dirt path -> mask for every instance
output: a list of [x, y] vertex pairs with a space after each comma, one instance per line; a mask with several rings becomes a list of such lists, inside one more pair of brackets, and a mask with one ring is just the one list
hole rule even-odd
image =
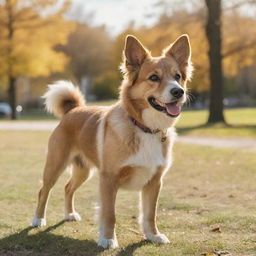
[[40, 131], [50, 131], [54, 129], [58, 124], [60, 122], [56, 121], [1, 121], [0, 124], [0, 130], [11, 130], [16, 131], [14, 130], [20, 131], [18, 130]]
[[[250, 138], [231, 138], [209, 137], [189, 136], [179, 136], [178, 139], [179, 142], [197, 145], [201, 145], [214, 147], [225, 148], [236, 148], [252, 150], [256, 150], [256, 139]], [[58, 121], [0, 121], [0, 130], [20, 130], [41, 131], [50, 131], [54, 129], [58, 125]]]
[[207, 137], [187, 136], [179, 136], [178, 139], [179, 142], [197, 145], [201, 145], [214, 147], [225, 148], [238, 148], [242, 149], [255, 150], [256, 152], [256, 139], [246, 138], [233, 138]]

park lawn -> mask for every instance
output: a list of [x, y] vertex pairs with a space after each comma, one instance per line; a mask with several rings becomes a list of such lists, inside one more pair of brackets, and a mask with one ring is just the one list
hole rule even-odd
[[[219, 123], [212, 125], [206, 125], [208, 114], [208, 110], [191, 110], [183, 111], [180, 119], [177, 125], [177, 130], [179, 134], [184, 135], [202, 136], [221, 137], [247, 137], [256, 138], [256, 108], [238, 108], [236, 109], [226, 109], [225, 114], [226, 120], [228, 125], [224, 125]], [[51, 115], [45, 113], [37, 110], [25, 114], [21, 116], [20, 120], [28, 120], [32, 121], [43, 120], [52, 120], [56, 118]], [[105, 101], [103, 102], [97, 102], [91, 103], [88, 105], [109, 105], [114, 103], [116, 101]]]
[[[38, 109], [33, 109], [28, 111], [22, 112], [20, 116], [18, 117], [18, 121], [21, 120], [27, 120], [31, 121], [42, 120], [56, 120], [58, 119], [54, 116], [46, 112], [44, 109], [40, 108]], [[92, 102], [85, 103], [90, 106], [100, 105], [104, 106], [108, 106], [112, 104], [116, 103], [116, 100], [108, 100], [104, 101], [100, 101]]]
[[218, 149], [207, 147], [187, 145], [177, 143], [174, 148], [174, 162], [172, 170], [166, 174], [162, 191], [159, 199], [158, 218], [159, 229], [171, 239], [171, 244], [161, 246], [144, 242], [137, 223], [138, 213], [138, 192], [119, 191], [117, 202], [117, 235], [120, 247], [119, 249], [104, 251], [96, 246], [98, 228], [95, 218], [95, 210], [97, 199], [97, 174], [80, 188], [76, 195], [76, 208], [83, 218], [81, 222], [63, 222], [63, 186], [68, 177], [68, 173], [64, 173], [54, 188], [50, 198], [47, 217], [48, 223], [47, 227], [38, 229], [29, 227], [36, 206], [37, 192], [41, 184], [42, 169], [45, 157], [47, 140], [49, 136], [49, 132], [40, 132], [0, 131], [0, 187], [0, 255], [52, 255], [79, 255], [83, 256], [104, 255], [128, 256], [133, 255], [171, 256], [198, 255], [211, 255], [215, 252], [231, 253], [239, 256], [256, 255], [256, 208], [255, 199], [256, 195], [255, 184], [256, 167], [255, 152], [246, 151], [235, 149]]
[[208, 117], [208, 110], [186, 111], [183, 112], [177, 126], [178, 133], [184, 135], [206, 136], [217, 137], [221, 136], [224, 137], [252, 137], [256, 138], [256, 108], [239, 108], [235, 109], [225, 109], [224, 114], [226, 119], [227, 125], [219, 123], [212, 125], [205, 125]]

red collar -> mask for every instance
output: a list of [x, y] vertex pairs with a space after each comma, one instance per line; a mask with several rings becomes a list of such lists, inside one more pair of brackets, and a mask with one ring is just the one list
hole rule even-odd
[[146, 133], [155, 134], [159, 132], [161, 131], [159, 129], [155, 129], [153, 130], [146, 126], [142, 124], [136, 120], [132, 117], [130, 117], [131, 120], [135, 126], [139, 127], [142, 131]]
[[142, 124], [136, 120], [132, 117], [130, 117], [130, 118], [134, 125], [141, 129], [142, 131], [146, 133], [155, 134], [161, 132], [161, 142], [165, 142], [167, 138], [166, 133], [165, 131], [165, 133], [159, 129], [155, 129], [153, 130], [146, 126]]

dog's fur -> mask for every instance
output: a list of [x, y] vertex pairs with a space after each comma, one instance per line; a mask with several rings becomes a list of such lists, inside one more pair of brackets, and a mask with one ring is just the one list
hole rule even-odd
[[[179, 109], [186, 100], [186, 83], [191, 77], [192, 67], [190, 59], [191, 51], [188, 36], [184, 34], [162, 52], [161, 57], [152, 57], [150, 54], [134, 36], [127, 36], [121, 69], [124, 75], [124, 79], [120, 87], [120, 99], [116, 104], [109, 107], [100, 107], [86, 106], [80, 91], [69, 82], [61, 81], [49, 86], [49, 89], [44, 96], [47, 110], [62, 118], [60, 123], [49, 138], [48, 153], [43, 178], [43, 185], [39, 192], [38, 199], [38, 204], [32, 226], [41, 226], [46, 225], [46, 206], [49, 193], [58, 178], [66, 167], [72, 163], [73, 169], [72, 174], [65, 187], [65, 220], [80, 220], [80, 215], [74, 210], [74, 192], [81, 184], [89, 178], [91, 168], [95, 167], [99, 170], [100, 185], [99, 189], [100, 193], [100, 236], [98, 245], [107, 248], [114, 248], [118, 246], [115, 231], [115, 198], [119, 188], [141, 191], [141, 219], [142, 229], [146, 239], [159, 243], [169, 243], [168, 238], [159, 232], [156, 225], [156, 214], [157, 202], [163, 175], [170, 167], [172, 158], [171, 153], [173, 143], [175, 138], [174, 125], [178, 116], [169, 115], [165, 112], [156, 110], [149, 102], [149, 98], [153, 97], [157, 102], [168, 103], [173, 102], [175, 97], [169, 91], [174, 88], [183, 88], [184, 94], [175, 103]], [[147, 133], [133, 122], [131, 118], [141, 124], [153, 130], [158, 129], [157, 133]], [[156, 74], [160, 80], [154, 81], [148, 78]], [[166, 135], [167, 139], [160, 141]]]

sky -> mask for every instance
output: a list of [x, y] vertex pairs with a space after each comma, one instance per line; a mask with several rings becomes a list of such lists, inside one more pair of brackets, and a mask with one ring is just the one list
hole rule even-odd
[[[134, 21], [134, 27], [145, 26], [150, 26], [156, 23], [160, 13], [167, 10], [172, 10], [179, 9], [181, 6], [189, 11], [190, 11], [202, 5], [204, 6], [204, 1], [194, 0], [71, 0], [72, 6], [68, 14], [70, 18], [78, 20], [82, 22], [90, 23], [92, 25], [106, 25], [108, 32], [114, 37], [127, 28], [130, 22]], [[256, 9], [256, 4], [253, 6], [249, 4], [245, 4], [240, 10], [244, 15], [255, 17]], [[227, 0], [222, 2], [224, 11], [228, 7], [235, 5], [235, 4], [243, 2], [245, 0]], [[60, 3], [66, 0], [59, 0]], [[162, 2], [162, 6], [158, 4]]]
[[72, 0], [73, 3], [71, 11], [71, 16], [79, 17], [79, 21], [88, 21], [94, 25], [101, 25], [103, 24], [107, 26], [108, 30], [112, 35], [116, 35], [126, 28], [133, 19], [135, 22], [134, 26], [142, 26], [140, 25], [150, 26], [156, 22], [157, 18], [156, 12], [159, 12], [159, 8], [155, 4], [160, 0]]

